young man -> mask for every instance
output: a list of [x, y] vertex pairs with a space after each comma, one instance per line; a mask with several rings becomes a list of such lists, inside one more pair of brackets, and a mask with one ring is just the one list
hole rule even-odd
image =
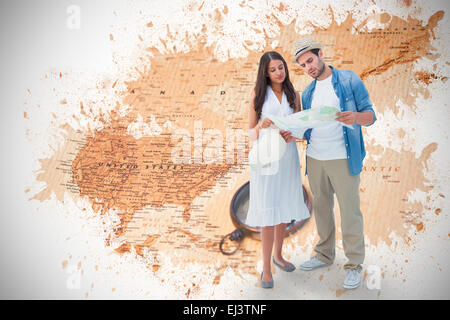
[[[334, 192], [339, 202], [344, 251], [348, 261], [343, 268], [347, 271], [343, 287], [347, 289], [353, 289], [359, 286], [361, 279], [360, 275], [365, 254], [363, 226], [363, 218], [360, 210], [359, 187], [363, 160], [365, 156], [365, 150], [361, 127], [371, 125], [377, 120], [367, 91], [359, 76], [349, 70], [339, 70], [324, 63], [321, 43], [316, 43], [312, 38], [307, 37], [295, 42], [294, 63], [298, 63], [305, 73], [315, 79], [302, 93], [302, 105], [304, 110], [324, 105], [339, 107], [341, 112], [337, 114], [337, 122], [308, 130], [304, 133], [308, 143], [306, 154], [306, 172], [314, 199], [313, 206], [318, 234], [320, 238], [314, 250], [316, 254], [308, 261], [300, 265], [300, 269], [307, 271], [332, 264], [335, 256]], [[353, 130], [343, 126], [339, 122], [353, 126]]]

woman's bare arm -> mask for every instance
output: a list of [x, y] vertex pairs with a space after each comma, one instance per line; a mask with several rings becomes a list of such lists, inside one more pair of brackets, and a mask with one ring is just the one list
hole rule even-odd
[[254, 104], [255, 92], [253, 91], [248, 114], [248, 121], [249, 125], [248, 134], [249, 138], [254, 141], [254, 140], [258, 139], [260, 130], [264, 128], [270, 127], [269, 126], [274, 123], [269, 119], [265, 117], [262, 121], [258, 121], [258, 116], [256, 111], [254, 108]]

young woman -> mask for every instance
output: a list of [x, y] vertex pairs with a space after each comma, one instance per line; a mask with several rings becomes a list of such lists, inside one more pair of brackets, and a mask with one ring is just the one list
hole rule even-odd
[[[263, 271], [261, 275], [261, 284], [263, 288], [273, 288], [273, 282], [271, 267], [272, 248], [275, 243], [273, 260], [274, 264], [283, 270], [289, 272], [295, 270], [295, 266], [282, 257], [282, 248], [286, 224], [294, 220], [298, 221], [309, 217], [309, 212], [304, 202], [299, 159], [295, 138], [289, 131], [279, 131], [286, 143], [286, 150], [282, 157], [277, 164], [277, 171], [270, 174], [264, 174], [262, 167], [250, 167], [250, 191], [249, 208], [246, 221], [247, 226], [261, 227], [262, 253], [263, 259]], [[279, 53], [272, 51], [266, 53], [260, 58], [258, 73], [249, 111], [249, 138], [254, 141], [260, 137], [273, 124], [271, 120], [262, 115], [262, 112], [279, 116], [286, 116], [300, 110], [300, 103], [299, 94], [295, 90], [290, 80], [286, 62]]]

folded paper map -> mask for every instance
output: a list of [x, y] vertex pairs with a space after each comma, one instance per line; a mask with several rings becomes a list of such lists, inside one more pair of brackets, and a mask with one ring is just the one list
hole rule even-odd
[[[280, 129], [286, 131], [290, 131], [295, 138], [303, 139], [304, 132], [308, 129], [316, 127], [335, 121], [337, 117], [336, 114], [342, 111], [336, 107], [326, 106], [322, 106], [318, 108], [314, 108], [295, 113], [284, 117], [274, 116], [276, 115], [268, 114], [263, 112], [262, 114], [274, 122], [275, 125]], [[338, 122], [341, 124], [351, 129], [354, 127]]]

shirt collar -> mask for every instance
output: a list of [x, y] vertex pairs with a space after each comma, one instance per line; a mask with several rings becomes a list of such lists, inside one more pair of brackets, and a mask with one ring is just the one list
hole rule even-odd
[[329, 66], [332, 70], [332, 84], [336, 84], [338, 81], [338, 77], [337, 68], [336, 70], [333, 66], [329, 65]]
[[[330, 65], [328, 65], [332, 70], [332, 77], [331, 81], [334, 86], [338, 81], [338, 78], [337, 69], [334, 69], [336, 68]], [[314, 85], [313, 83], [313, 88], [315, 89], [317, 81], [317, 79], [314, 79], [313, 81]]]

